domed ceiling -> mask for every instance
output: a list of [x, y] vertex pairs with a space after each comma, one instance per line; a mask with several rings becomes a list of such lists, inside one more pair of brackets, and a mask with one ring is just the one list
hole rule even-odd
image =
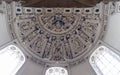
[[45, 8], [27, 7], [23, 7], [16, 3], [14, 6], [13, 11], [10, 12], [16, 12], [9, 16], [10, 18], [13, 17], [14, 17], [14, 19], [9, 21], [14, 24], [11, 24], [11, 27], [13, 27], [12, 34], [10, 35], [16, 35], [12, 37], [14, 37], [18, 40], [20, 44], [25, 50], [27, 52], [33, 56], [34, 57], [46, 62], [72, 62], [83, 58], [84, 56], [85, 55], [89, 53], [92, 48], [93, 48], [100, 37], [104, 26], [103, 27], [103, 23], [102, 18], [103, 20], [103, 14], [102, 3], [95, 5], [97, 6], [86, 8], [60, 8], [62, 7], [56, 8], [49, 8], [43, 7]]

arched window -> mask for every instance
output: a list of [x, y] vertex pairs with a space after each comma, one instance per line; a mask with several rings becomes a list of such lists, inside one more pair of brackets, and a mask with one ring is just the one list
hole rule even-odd
[[120, 56], [114, 52], [110, 49], [104, 46], [102, 46], [98, 47], [95, 51], [95, 53], [94, 51], [90, 58], [90, 60], [89, 60], [91, 65], [97, 74], [98, 75], [120, 75]]
[[45, 74], [46, 75], [68, 75], [68, 73], [66, 69], [61, 67], [52, 67], [48, 69], [47, 70]]
[[15, 75], [17, 72], [21, 67], [24, 63], [25, 61], [25, 57], [21, 51], [17, 46], [13, 45], [10, 45], [6, 47], [1, 50], [0, 51], [0, 75]]

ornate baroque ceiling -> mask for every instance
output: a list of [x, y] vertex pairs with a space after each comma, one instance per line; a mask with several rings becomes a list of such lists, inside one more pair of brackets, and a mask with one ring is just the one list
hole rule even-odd
[[80, 59], [82, 59], [84, 55], [86, 55], [96, 43], [99, 38], [100, 35], [103, 27], [101, 19], [103, 19], [102, 6], [102, 2], [101, 4], [97, 4], [95, 7], [83, 8], [42, 8], [28, 7], [24, 7], [18, 6], [16, 3], [14, 8], [15, 12], [10, 18], [14, 16], [15, 19], [13, 23], [14, 26], [13, 27], [12, 35], [17, 35], [15, 36], [20, 43], [25, 49], [26, 51], [34, 56], [39, 58], [40, 60], [50, 62], [71, 62]]

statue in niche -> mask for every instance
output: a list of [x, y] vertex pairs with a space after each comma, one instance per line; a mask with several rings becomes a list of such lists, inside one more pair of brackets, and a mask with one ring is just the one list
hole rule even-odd
[[51, 60], [58, 61], [64, 61], [65, 59], [64, 58], [62, 46], [62, 43], [60, 43], [58, 44], [59, 41], [55, 43], [56, 45], [54, 47], [52, 54]]
[[51, 46], [48, 42], [46, 46], [42, 57], [45, 58], [49, 58], [50, 54]]

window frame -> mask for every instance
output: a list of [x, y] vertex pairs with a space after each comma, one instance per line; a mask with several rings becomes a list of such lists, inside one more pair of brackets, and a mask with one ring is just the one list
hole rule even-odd
[[120, 54], [119, 50], [116, 49], [101, 41], [100, 40], [94, 48], [94, 50], [92, 54], [90, 55], [89, 62], [91, 66], [97, 75], [104, 75], [100, 69], [95, 63], [94, 60], [96, 53], [99, 53], [100, 52], [99, 48], [102, 47], [104, 47], [110, 50], [105, 50], [105, 51], [109, 52], [107, 53], [111, 55], [116, 57], [113, 57], [119, 61], [120, 61]]
[[[64, 72], [63, 75], [68, 75], [68, 70], [66, 68], [63, 67], [51, 67], [49, 68], [45, 71], [45, 75], [55, 75], [56, 72], [59, 73], [59, 75], [62, 75], [62, 73], [61, 72], [62, 72], [62, 70], [64, 70]], [[52, 69], [53, 72], [54, 74], [50, 74], [49, 72]], [[56, 69], [59, 69], [58, 72], [56, 71]], [[56, 71], [56, 72], [55, 72]], [[61, 71], [61, 72], [60, 72]]]
[[[10, 44], [5, 45], [0, 48], [0, 54], [5, 54], [5, 52], [10, 52], [8, 51], [15, 52], [11, 55], [16, 54], [15, 55], [18, 53], [19, 54], [17, 59], [14, 59], [18, 61], [16, 64], [17, 65], [13, 68], [15, 69], [12, 69], [9, 75], [13, 75], [17, 74], [17, 73], [24, 64], [26, 60], [26, 58], [21, 48], [14, 44], [10, 43]], [[15, 50], [13, 49], [11, 49], [11, 47], [15, 48]], [[7, 54], [10, 55], [10, 53]], [[22, 57], [22, 61], [21, 59]], [[2, 73], [1, 75], [3, 75]], [[11, 57], [12, 57], [13, 56], [11, 56]], [[3, 60], [3, 62], [4, 62], [4, 61]], [[7, 71], [6, 70], [6, 72], [7, 72]]]

